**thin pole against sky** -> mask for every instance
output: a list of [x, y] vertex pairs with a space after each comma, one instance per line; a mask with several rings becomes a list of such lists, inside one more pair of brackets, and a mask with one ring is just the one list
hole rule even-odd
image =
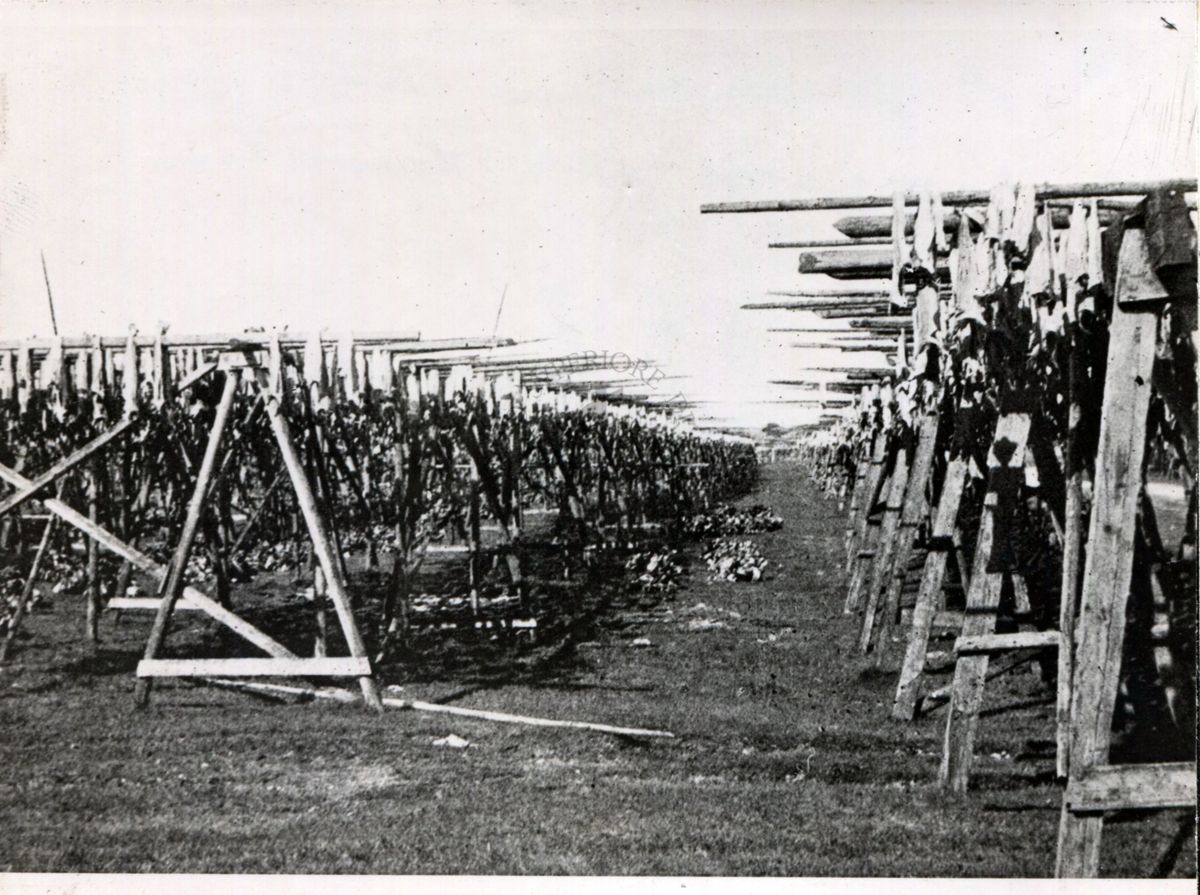
[[53, 334], [58, 336], [58, 330], [52, 294], [45, 260], [44, 249], [41, 252], [41, 259], [46, 288]]

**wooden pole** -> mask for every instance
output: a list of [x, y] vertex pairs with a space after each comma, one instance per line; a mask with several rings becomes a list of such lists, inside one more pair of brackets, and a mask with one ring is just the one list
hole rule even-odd
[[[215, 469], [221, 441], [235, 397], [240, 376], [236, 369], [226, 370], [226, 378], [197, 478], [196, 484], [189, 503], [179, 543], [176, 548], [156, 615], [144, 654], [145, 660], [154, 660], [166, 637], [170, 617], [175, 605], [183, 591], [186, 568], [199, 525], [205, 499]], [[135, 705], [141, 709], [148, 705], [152, 678], [139, 678], [135, 687]]]
[[[844, 217], [834, 222], [833, 227], [847, 237], [856, 240], [856, 244], [868, 244], [866, 240], [879, 238], [884, 241], [880, 244], [890, 244], [890, 235], [892, 231], [892, 215], [862, 215]], [[1109, 202], [1101, 201], [1100, 224], [1106, 227], [1116, 222], [1123, 212], [1113, 208], [1106, 208]], [[1052, 207], [1052, 224], [1057, 229], [1066, 229], [1069, 225], [1069, 209]], [[942, 220], [946, 233], [957, 233], [961, 224], [961, 215], [957, 212], [948, 212]], [[914, 233], [916, 213], [905, 213], [905, 234], [911, 237]], [[1127, 202], [1121, 202], [1122, 207], [1126, 212], [1133, 207]]]
[[[327, 588], [332, 599], [351, 655], [356, 658], [367, 658], [367, 653], [357, 627], [343, 577], [340, 558], [334, 555], [331, 541], [309, 482], [292, 441], [288, 425], [279, 406], [279, 397], [270, 393], [264, 370], [256, 370], [264, 394], [268, 418], [294, 489], [316, 553], [326, 579]], [[373, 710], [382, 711], [379, 692], [373, 677], [365, 676], [358, 679], [365, 703]]]
[[[744, 201], [709, 203], [701, 206], [701, 214], [809, 211], [885, 207], [892, 205], [892, 196], [876, 194], [852, 196], [778, 200]], [[1036, 184], [1034, 190], [1038, 200], [1143, 195], [1160, 190], [1171, 189], [1186, 192], [1195, 192], [1198, 186], [1195, 178], [1151, 181], [1093, 182], [1062, 184]], [[940, 193], [943, 206], [987, 205], [991, 197], [991, 190], [957, 190]], [[920, 193], [908, 192], [902, 197], [905, 205], [918, 205]]]

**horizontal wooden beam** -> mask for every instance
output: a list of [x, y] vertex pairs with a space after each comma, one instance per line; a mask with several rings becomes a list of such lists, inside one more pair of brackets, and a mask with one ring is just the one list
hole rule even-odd
[[891, 245], [893, 240], [887, 236], [880, 236], [854, 240], [810, 240], [769, 242], [768, 249], [816, 249], [849, 248], [859, 246], [868, 246]]
[[995, 653], [1023, 649], [1040, 649], [1057, 647], [1060, 641], [1059, 631], [1034, 631], [959, 637], [955, 643], [955, 652], [960, 655]]
[[1196, 781], [1197, 767], [1195, 762], [1097, 766], [1085, 769], [1079, 776], [1069, 780], [1064, 797], [1064, 808], [1073, 813], [1100, 813], [1119, 810], [1177, 808], [1195, 809], [1197, 797]]
[[889, 315], [887, 316], [871, 317], [860, 320], [850, 320], [849, 323], [852, 328], [859, 329], [867, 328], [876, 329], [892, 328], [910, 330], [914, 324], [910, 315]]
[[[166, 348], [220, 348], [235, 343], [267, 344], [270, 334], [259, 331], [238, 332], [219, 332], [199, 334], [164, 334], [160, 339]], [[357, 345], [366, 345], [391, 342], [414, 342], [420, 340], [420, 332], [411, 330], [376, 332], [353, 332], [349, 334]], [[56, 340], [49, 338], [34, 338], [26, 340], [9, 339], [0, 341], [0, 350], [13, 350], [25, 346], [38, 350], [48, 350]], [[62, 337], [62, 348], [74, 350], [94, 348], [94, 336], [87, 335]], [[283, 347], [298, 347], [306, 345], [313, 333], [279, 333], [280, 342]], [[124, 349], [127, 343], [128, 335], [100, 336], [100, 347], [107, 349]], [[158, 342], [157, 334], [136, 334], [133, 341], [138, 348], [154, 347]], [[320, 337], [323, 345], [336, 345], [342, 336], [322, 333]]]
[[804, 252], [799, 255], [798, 272], [804, 274], [825, 273], [852, 276], [856, 278], [869, 278], [889, 274], [893, 266], [894, 255], [892, 251], [872, 248], [837, 248]]
[[[894, 201], [891, 194], [866, 195], [775, 200], [760, 200], [708, 203], [701, 206], [701, 214], [713, 214], [809, 211], [891, 207]], [[1047, 183], [1034, 185], [1038, 200], [1127, 196], [1140, 196], [1165, 188], [1195, 193], [1198, 183], [1193, 179], [1184, 179], [1053, 184]], [[943, 206], [987, 205], [991, 196], [991, 190], [948, 190], [939, 194]], [[918, 205], [921, 195], [917, 192], [907, 192], [904, 196], [904, 205]]]
[[363, 657], [331, 657], [309, 658], [296, 657], [288, 659], [271, 658], [185, 659], [142, 659], [137, 666], [137, 677], [201, 677], [215, 675], [234, 677], [366, 677], [372, 674], [369, 658]]
[[807, 289], [805, 290], [768, 290], [766, 294], [771, 296], [778, 297], [801, 299], [820, 299], [832, 301], [879, 300], [889, 299], [891, 295], [890, 291], [883, 289], [868, 290], [860, 289], [824, 290], [818, 289]]
[[[161, 601], [156, 597], [113, 597], [105, 603], [105, 608], [109, 610], [133, 611], [144, 610], [157, 611]], [[182, 598], [176, 602], [174, 609], [188, 611], [203, 611], [201, 607], [196, 605], [185, 598]]]
[[[863, 241], [878, 238], [887, 243], [891, 242], [892, 216], [888, 215], [864, 215], [843, 217], [833, 223], [834, 228], [849, 238]], [[1101, 202], [1100, 213], [1100, 226], [1110, 226], [1118, 220], [1123, 212], [1105, 206], [1118, 201], [1126, 210], [1136, 204], [1118, 200], [1106, 200]], [[1070, 214], [1069, 209], [1060, 206], [1051, 208], [1052, 225], [1057, 229], [1062, 229], [1068, 226]], [[948, 212], [943, 219], [944, 232], [955, 234], [960, 226], [960, 215], [956, 212]], [[915, 227], [915, 213], [906, 214], [905, 233], [912, 237]]]
[[892, 306], [885, 301], [877, 301], [857, 300], [842, 302], [791, 300], [775, 301], [751, 302], [741, 305], [741, 309], [748, 310], [824, 311], [830, 310], [865, 311], [888, 311]]

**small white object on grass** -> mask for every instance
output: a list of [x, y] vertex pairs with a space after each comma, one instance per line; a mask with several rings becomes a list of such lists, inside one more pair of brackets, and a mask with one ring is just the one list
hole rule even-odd
[[458, 749], [465, 749], [470, 745], [469, 741], [454, 734], [450, 734], [447, 736], [433, 741], [431, 745]]

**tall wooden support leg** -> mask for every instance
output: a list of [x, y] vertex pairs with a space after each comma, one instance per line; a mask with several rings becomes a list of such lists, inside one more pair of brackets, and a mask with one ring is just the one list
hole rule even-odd
[[1056, 777], [1064, 780], [1069, 774], [1071, 726], [1071, 691], [1074, 663], [1075, 629], [1083, 554], [1084, 470], [1079, 457], [1079, 426], [1082, 419], [1082, 379], [1079, 337], [1076, 333], [1070, 349], [1068, 365], [1068, 421], [1066, 449], [1064, 455], [1065, 492], [1063, 526], [1063, 551], [1059, 622], [1060, 642], [1057, 657], [1056, 690]]
[[905, 656], [901, 670], [892, 712], [894, 719], [910, 721], [914, 716], [927, 654], [928, 642], [935, 615], [940, 605], [945, 573], [967, 473], [967, 461], [960, 456], [950, 461], [946, 472], [936, 512], [921, 583], [909, 633]]
[[[343, 576], [340, 557], [335, 554], [330, 537], [316, 503], [316, 499], [293, 444], [288, 425], [281, 412], [276, 396], [267, 396], [266, 403], [268, 418], [280, 450], [284, 464], [290, 477], [318, 559], [326, 579], [326, 586], [335, 608], [346, 641], [352, 657], [366, 659], [367, 653], [356, 623]], [[377, 685], [373, 677], [367, 675], [358, 678], [365, 702], [369, 708], [382, 713], [383, 707]]]
[[891, 570], [909, 476], [909, 465], [907, 453], [901, 445], [897, 453], [887, 493], [875, 555], [871, 559], [869, 574], [865, 576], [869, 581], [858, 648], [864, 653], [869, 651], [873, 642], [882, 588]]
[[[101, 612], [101, 600], [99, 576], [99, 551], [97, 543], [92, 539], [88, 539], [86, 546], [86, 635], [89, 642], [96, 643], [99, 639], [99, 619]], [[95, 523], [99, 520], [99, 497], [100, 479], [98, 465], [93, 461], [86, 475], [86, 489], [89, 520]]]
[[[0, 666], [6, 661], [12, 644], [21, 625], [38, 579], [44, 559], [48, 552], [59, 518], [51, 514], [46, 521], [42, 536], [32, 562], [29, 573], [8, 624], [4, 639], [0, 646]], [[60, 497], [63, 491], [63, 483], [60, 479], [57, 490]]]
[[[962, 633], [963, 638], [994, 633], [1005, 573], [988, 571], [993, 545], [995, 526], [994, 514], [999, 501], [999, 488], [1004, 476], [1024, 475], [1024, 459], [1030, 424], [1029, 415], [1013, 413], [1002, 416], [998, 423], [988, 460], [989, 483], [980, 524], [969, 591], [967, 595]], [[982, 705], [989, 658], [987, 653], [960, 656], [956, 664], [939, 777], [940, 784], [959, 792], [966, 790], [973, 761], [974, 743], [979, 711]]]
[[855, 613], [861, 607], [873, 556], [878, 540], [878, 520], [871, 520], [872, 513], [886, 482], [885, 473], [885, 463], [887, 451], [886, 436], [882, 432], [876, 436], [876, 442], [872, 452], [871, 466], [867, 474], [852, 543], [849, 570], [850, 575], [844, 612]]
[[[207, 492], [212, 480], [222, 437], [228, 420], [240, 377], [236, 370], [228, 370], [226, 378], [197, 478], [196, 484], [189, 503], [179, 543], [176, 548], [144, 655], [144, 660], [154, 660], [165, 639], [171, 614], [183, 590], [185, 571], [199, 525]], [[135, 689], [135, 706], [145, 707], [148, 703], [152, 682], [150, 677], [139, 677]]]
[[[1071, 707], [1070, 778], [1074, 780], [1107, 761], [1113, 710], [1118, 690], [1128, 595], [1133, 571], [1135, 524], [1141, 487], [1152, 373], [1161, 308], [1135, 309], [1121, 306], [1132, 265], [1145, 265], [1145, 244], [1141, 230], [1126, 230], [1120, 252], [1116, 299], [1110, 328], [1108, 362], [1078, 627]], [[1074, 812], [1065, 798], [1059, 830], [1056, 876], [1062, 878], [1093, 877], [1098, 874], [1103, 821], [1103, 812]]]
[[[848, 475], [844, 484], [844, 489], [838, 508], [840, 512], [847, 511], [846, 501], [849, 500], [849, 522], [852, 527], [855, 517], [861, 493], [861, 487], [865, 479], [867, 470], [869, 466], [869, 452], [865, 442], [859, 449], [855, 465], [855, 473], [852, 479]], [[847, 544], [852, 533], [852, 528], [847, 531]]]
[[469, 602], [473, 613], [478, 616], [482, 559], [481, 552], [481, 499], [479, 473], [473, 461], [469, 469], [467, 530], [469, 551], [468, 556]]
[[863, 465], [864, 470], [860, 485], [855, 490], [850, 522], [850, 532], [848, 540], [846, 572], [851, 575], [858, 564], [858, 553], [865, 540], [868, 518], [877, 495], [883, 474], [887, 448], [886, 437], [882, 432], [875, 436], [869, 455], [869, 461], [864, 457]]
[[918, 442], [904, 497], [891, 567], [885, 574], [883, 584], [884, 594], [882, 614], [878, 621], [875, 652], [875, 664], [880, 667], [886, 664], [891, 654], [891, 632], [899, 617], [901, 594], [907, 575], [907, 570], [918, 528], [928, 509], [927, 491], [938, 433], [938, 415], [930, 413], [919, 422]]
[[328, 621], [327, 616], [328, 590], [323, 570], [319, 565], [313, 571], [313, 583], [312, 588], [314, 617], [316, 632], [314, 639], [313, 656], [318, 658], [328, 656]]

